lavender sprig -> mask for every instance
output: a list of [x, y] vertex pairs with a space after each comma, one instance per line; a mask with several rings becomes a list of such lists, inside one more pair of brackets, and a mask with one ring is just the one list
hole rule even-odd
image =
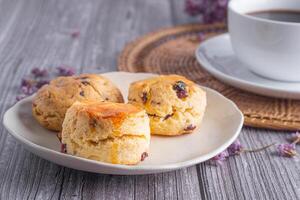
[[270, 147], [274, 146], [276, 144], [274, 143], [273, 143], [263, 146], [259, 148], [251, 149], [246, 149], [244, 146], [243, 148], [242, 144], [237, 140], [231, 144], [227, 149], [228, 152], [230, 156], [238, 155], [242, 153], [253, 153], [262, 151], [269, 148]]
[[[241, 143], [237, 140], [234, 142], [224, 151], [211, 159], [210, 162], [216, 165], [220, 165], [221, 164], [230, 156], [234, 156], [239, 155], [243, 153], [250, 153], [259, 152], [269, 148], [270, 147], [275, 145], [275, 143], [270, 144], [256, 149], [245, 149]], [[288, 143], [280, 144], [276, 145], [276, 151], [278, 156], [287, 157], [291, 158], [297, 155], [298, 155], [296, 149], [296, 144], [300, 143], [300, 132], [295, 132], [297, 133], [292, 133], [289, 139], [293, 143]]]
[[250, 153], [259, 152], [264, 150], [276, 144], [274, 143], [270, 144], [262, 147], [261, 148], [253, 149], [245, 149], [241, 143], [237, 140], [231, 144], [227, 149], [211, 159], [210, 158], [210, 163], [212, 163], [216, 165], [220, 165], [230, 156], [234, 156], [239, 155], [243, 153]]

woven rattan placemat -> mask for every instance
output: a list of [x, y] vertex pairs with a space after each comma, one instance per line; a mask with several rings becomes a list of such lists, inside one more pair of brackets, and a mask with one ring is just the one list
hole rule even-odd
[[153, 33], [144, 36], [128, 44], [122, 52], [119, 58], [118, 66], [119, 70], [133, 72], [149, 72], [163, 74], [169, 74], [174, 73], [183, 75], [200, 84], [214, 89], [218, 91], [235, 102], [244, 114], [245, 118], [245, 125], [256, 127], [261, 127], [265, 128], [289, 130], [296, 130], [300, 129], [300, 101], [266, 97], [243, 91], [225, 84], [219, 81], [206, 72], [198, 63], [194, 55], [195, 50], [199, 44], [199, 34], [206, 38], [226, 31], [226, 27], [222, 24], [216, 24], [212, 25], [186, 25], [163, 29]]

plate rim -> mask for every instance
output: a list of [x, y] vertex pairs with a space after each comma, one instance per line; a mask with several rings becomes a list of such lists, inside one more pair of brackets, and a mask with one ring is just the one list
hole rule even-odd
[[[243, 128], [244, 117], [242, 113], [234, 102], [224, 96], [218, 92], [212, 89], [206, 87], [200, 86], [206, 90], [215, 94], [221, 98], [229, 103], [234, 109], [239, 116], [239, 122], [235, 132], [226, 142], [216, 149], [208, 153], [203, 156], [199, 156], [192, 159], [180, 162], [173, 163], [153, 166], [149, 165], [124, 165], [107, 163], [99, 161], [92, 160], [84, 158], [63, 153], [40, 145], [33, 142], [29, 140], [12, 130], [8, 124], [8, 114], [18, 107], [20, 104], [29, 100], [33, 99], [34, 94], [21, 100], [15, 104], [5, 111], [2, 122], [7, 131], [19, 142], [28, 150], [32, 153], [44, 159], [57, 164], [65, 167], [65, 166], [39, 155], [31, 150], [31, 148], [37, 151], [41, 151], [52, 154], [57, 154], [60, 156], [65, 156], [69, 158], [74, 159], [92, 164], [96, 164], [100, 167], [110, 168], [114, 170], [121, 170], [121, 173], [109, 173], [112, 174], [125, 174], [129, 175], [146, 174], [150, 174], [174, 170], [187, 167], [206, 161], [225, 150], [228, 146], [234, 142], [241, 132], [242, 126]], [[123, 73], [130, 74], [158, 75], [159, 74], [145, 73], [139, 73], [119, 72], [118, 71], [114, 72], [100, 73], [103, 74]], [[90, 171], [95, 173], [99, 173], [101, 172]], [[77, 167], [72, 169], [78, 169]], [[84, 171], [88, 171], [90, 170], [82, 170]]]
[[[208, 44], [214, 40], [221, 39], [226, 40], [230, 40], [230, 36], [229, 33], [225, 33], [218, 35], [210, 38], [206, 40], [199, 44], [195, 51], [195, 55], [197, 60], [203, 68], [215, 77], [220, 80], [234, 87], [238, 88], [258, 94], [260, 94], [266, 96], [286, 98], [279, 94], [274, 94], [274, 92], [279, 93], [284, 93], [291, 96], [287, 98], [296, 99], [300, 99], [300, 92], [299, 90], [287, 89], [287, 90], [274, 87], [265, 85], [258, 83], [253, 82], [232, 76], [229, 75], [221, 71], [216, 69], [205, 57], [206, 56], [201, 56], [200, 50], [207, 46], [208, 46]], [[267, 79], [263, 77], [259, 76], [264, 79], [271, 81], [277, 82], [278, 83], [279, 82], [271, 79]], [[288, 83], [292, 85], [293, 85], [293, 82], [285, 82], [283, 83]], [[252, 73], [256, 76], [258, 76], [254, 73]], [[264, 93], [269, 92], [269, 94]], [[299, 82], [296, 83], [299, 84]], [[272, 94], [270, 94], [271, 91]], [[297, 95], [297, 97], [294, 96]]]

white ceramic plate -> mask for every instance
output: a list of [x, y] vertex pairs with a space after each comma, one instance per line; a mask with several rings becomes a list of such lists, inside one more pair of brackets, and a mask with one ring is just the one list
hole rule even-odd
[[[65, 154], [60, 152], [60, 143], [57, 138], [55, 132], [48, 131], [42, 127], [36, 122], [31, 113], [31, 108], [32, 96], [22, 100], [7, 111], [4, 116], [3, 122], [8, 131], [31, 152], [45, 159], [64, 166], [76, 169], [98, 173], [115, 174], [145, 174], [163, 172], [190, 166], [207, 160], [218, 154], [224, 150], [236, 139], [240, 132], [243, 122], [243, 115], [234, 103], [215, 91], [207, 88], [202, 88], [207, 92], [208, 104], [202, 127], [194, 133], [176, 137], [166, 137], [152, 136], [149, 155], [145, 160], [138, 165], [134, 166], [130, 166], [110, 164], [86, 159]], [[143, 73], [112, 72], [103, 74], [115, 83], [121, 90], [125, 98], [127, 98], [128, 87], [131, 82], [151, 77], [156, 75]]]
[[300, 99], [300, 83], [294, 82], [284, 82], [268, 79], [251, 72], [244, 63], [240, 62], [235, 55], [232, 48], [230, 40], [230, 36], [227, 34], [223, 34], [207, 40], [200, 44], [200, 45], [196, 51], [196, 56], [198, 61], [207, 71], [220, 80], [228, 84], [241, 89], [262, 95], [274, 97], [285, 98]]

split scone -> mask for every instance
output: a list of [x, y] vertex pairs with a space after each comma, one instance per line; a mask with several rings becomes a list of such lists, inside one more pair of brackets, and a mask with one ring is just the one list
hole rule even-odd
[[141, 106], [145, 109], [150, 119], [151, 134], [164, 135], [179, 135], [193, 132], [196, 128], [200, 126], [205, 111], [206, 103], [206, 93], [198, 86], [193, 82], [179, 75], [169, 75], [165, 76], [160, 76], [132, 83], [129, 89], [129, 94], [128, 99], [130, 104]]
[[62, 143], [65, 147], [66, 153], [89, 159], [116, 164], [123, 164], [130, 165], [137, 164], [147, 156], [150, 143], [150, 136], [149, 119], [146, 113], [142, 108], [134, 106], [130, 104], [111, 103], [107, 102], [85, 101], [75, 103], [68, 109], [63, 123], [62, 138]]
[[89, 100], [93, 100], [115, 102], [124, 102], [122, 95], [118, 88], [110, 81], [104, 77], [99, 75], [93, 74], [81, 74], [83, 75], [68, 77], [59, 77], [53, 80], [48, 84], [42, 87], [37, 93], [33, 100], [32, 109], [33, 115], [42, 126], [51, 130], [58, 131], [62, 130], [62, 125], [67, 109], [76, 101]]

